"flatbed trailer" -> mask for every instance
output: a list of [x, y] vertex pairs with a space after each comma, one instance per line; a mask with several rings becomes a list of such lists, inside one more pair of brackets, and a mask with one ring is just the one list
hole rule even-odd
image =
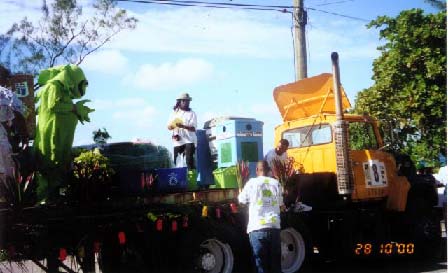
[[[65, 203], [15, 209], [0, 209], [0, 216], [2, 220], [2, 231], [7, 251], [8, 259], [12, 261], [31, 260], [47, 272], [56, 272], [61, 269], [69, 272], [73, 270], [63, 263], [67, 256], [75, 257], [78, 266], [85, 272], [95, 272], [95, 267], [103, 272], [140, 272], [154, 271], [159, 272], [196, 271], [219, 272], [232, 272], [235, 259], [245, 259], [249, 253], [248, 242], [245, 234], [246, 216], [244, 211], [238, 211], [237, 199], [238, 189], [217, 189], [194, 192], [172, 193], [141, 197], [124, 198], [81, 206]], [[252, 265], [243, 260], [243, 267]]]

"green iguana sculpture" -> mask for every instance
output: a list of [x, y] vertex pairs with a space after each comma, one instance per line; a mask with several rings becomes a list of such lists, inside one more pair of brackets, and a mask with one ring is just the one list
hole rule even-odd
[[90, 122], [88, 114], [95, 110], [83, 105], [90, 100], [81, 100], [74, 104], [72, 100], [81, 98], [85, 93], [88, 83], [82, 70], [77, 65], [66, 65], [49, 68], [40, 72], [38, 79], [38, 84], [42, 87], [37, 95], [36, 102], [40, 103], [37, 110], [38, 118], [34, 147], [37, 163], [38, 173], [37, 180], [38, 184], [37, 191], [37, 197], [39, 201], [45, 201], [59, 196], [59, 189], [66, 181], [65, 177], [70, 168], [71, 156], [71, 150], [74, 138], [75, 130], [78, 120], [83, 124], [84, 121]]

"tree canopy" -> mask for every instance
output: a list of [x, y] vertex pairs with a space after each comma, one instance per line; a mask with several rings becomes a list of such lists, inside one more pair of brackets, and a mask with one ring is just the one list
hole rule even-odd
[[380, 29], [379, 36], [386, 42], [378, 48], [382, 55], [373, 62], [373, 74], [374, 85], [358, 93], [355, 102], [354, 112], [360, 113], [367, 112], [379, 120], [384, 134], [385, 141], [394, 152], [410, 154], [414, 162], [424, 160], [437, 166], [439, 153], [446, 155], [446, 121], [447, 117], [446, 74], [446, 15], [445, 10], [435, 14], [426, 14], [420, 9], [404, 10], [395, 18], [381, 16], [369, 23], [368, 28], [374, 27]]
[[430, 4], [432, 6], [440, 10], [446, 10], [446, 1], [444, 0], [425, 0], [425, 2]]
[[92, 132], [93, 141], [97, 144], [100, 145], [105, 145], [107, 142], [111, 137], [106, 128], [102, 128], [104, 129], [99, 129], [95, 131]]
[[74, 0], [55, 0], [49, 5], [43, 0], [42, 10], [42, 16], [38, 22], [34, 22], [25, 17], [19, 23], [14, 23], [8, 31], [0, 36], [0, 63], [14, 72], [30, 73], [35, 74], [42, 69], [56, 65], [69, 63], [74, 64], [79, 64], [90, 54], [100, 48], [122, 30], [135, 28], [137, 21], [134, 17], [129, 17], [125, 10], [117, 8], [114, 0], [96, 0], [87, 15], [83, 11], [83, 7]]

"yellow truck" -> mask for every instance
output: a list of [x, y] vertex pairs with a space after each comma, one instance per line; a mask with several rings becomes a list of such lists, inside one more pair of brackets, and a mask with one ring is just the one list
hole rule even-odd
[[337, 53], [332, 53], [333, 73], [326, 73], [275, 88], [273, 95], [283, 120], [275, 129], [275, 143], [286, 138], [290, 144], [287, 153], [297, 172], [289, 181], [286, 187], [287, 193], [287, 202], [292, 203], [300, 201], [312, 207], [311, 211], [302, 212], [288, 217], [286, 223], [292, 228], [282, 230], [282, 243], [289, 251], [282, 265], [284, 272], [294, 272], [302, 267], [303, 263], [315, 253], [323, 257], [354, 256], [413, 256], [417, 254], [428, 254], [440, 249], [440, 213], [435, 212], [436, 192], [434, 181], [425, 177], [415, 175], [410, 161], [397, 160], [392, 154], [387, 152], [381, 137], [377, 122], [366, 114], [360, 115], [347, 114], [346, 110], [350, 108], [350, 103], [340, 83], [338, 59]]

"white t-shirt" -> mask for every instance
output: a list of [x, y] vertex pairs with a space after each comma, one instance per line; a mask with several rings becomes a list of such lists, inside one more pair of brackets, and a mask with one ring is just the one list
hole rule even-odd
[[[168, 126], [176, 119], [180, 119], [183, 125], [191, 127], [197, 128], [197, 119], [196, 115], [194, 111], [186, 111], [179, 109], [175, 110], [177, 111], [172, 112], [170, 116], [168, 122]], [[173, 144], [176, 148], [176, 146], [180, 146], [187, 143], [192, 143], [197, 144], [197, 140], [196, 133], [183, 128], [176, 127], [173, 131], [173, 135], [179, 135], [180, 139], [177, 141], [173, 140]]]
[[274, 162], [274, 160], [276, 160], [286, 163], [287, 159], [287, 154], [285, 151], [282, 155], [278, 155], [275, 150], [275, 148], [273, 149], [271, 149], [266, 155], [264, 159], [268, 164], [270, 169], [272, 170]]
[[283, 197], [281, 187], [277, 180], [269, 177], [259, 176], [258, 177], [249, 179], [238, 197], [239, 202], [245, 204], [249, 203], [249, 219], [247, 229], [247, 233], [264, 228], [276, 228], [280, 229], [280, 208], [283, 204]]

